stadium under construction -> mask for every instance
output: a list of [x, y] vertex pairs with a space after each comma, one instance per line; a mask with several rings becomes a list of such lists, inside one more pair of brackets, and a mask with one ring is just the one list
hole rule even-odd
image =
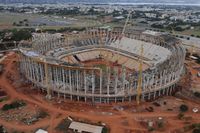
[[170, 95], [176, 91], [176, 85], [180, 79], [184, 71], [185, 50], [182, 45], [181, 41], [169, 35], [148, 31], [143, 31], [143, 32], [128, 30], [122, 34], [120, 30], [109, 29], [91, 28], [77, 34], [68, 34], [64, 35], [58, 34], [38, 33], [34, 34], [30, 45], [24, 44], [20, 44], [19, 48], [20, 52], [20, 71], [25, 78], [41, 89], [47, 92], [47, 98], [51, 98], [53, 96], [57, 96], [60, 98], [89, 102], [101, 103], [120, 102], [136, 100], [138, 98], [145, 101], [152, 100], [164, 95]]

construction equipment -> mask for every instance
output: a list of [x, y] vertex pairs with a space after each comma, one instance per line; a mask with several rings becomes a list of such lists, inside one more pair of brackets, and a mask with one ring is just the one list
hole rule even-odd
[[[130, 16], [132, 12], [133, 11], [129, 11], [129, 13], [125, 22], [121, 35], [119, 37], [119, 41], [117, 46], [117, 50], [119, 45], [120, 45], [121, 41], [122, 37], [123, 38], [126, 28], [127, 25], [130, 18]], [[118, 62], [118, 51], [116, 55], [117, 59], [116, 62]]]

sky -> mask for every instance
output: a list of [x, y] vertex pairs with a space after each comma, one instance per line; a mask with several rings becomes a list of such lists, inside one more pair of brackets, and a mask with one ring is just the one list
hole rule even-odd
[[165, 3], [183, 4], [200, 4], [200, 0], [0, 0], [0, 3], [11, 3], [9, 2], [13, 3], [17, 2], [18, 4], [19, 2], [26, 3], [35, 3], [36, 1], [36, 3], [40, 2], [38, 3], [48, 2], [53, 3], [51, 2], [66, 3], [68, 2], [73, 3], [77, 2], [92, 3], [163, 3], [167, 4]]

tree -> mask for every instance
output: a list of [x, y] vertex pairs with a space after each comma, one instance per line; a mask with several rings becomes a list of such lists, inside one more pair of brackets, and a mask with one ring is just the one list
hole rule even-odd
[[179, 113], [178, 115], [178, 119], [182, 120], [181, 119], [185, 116], [184, 115], [183, 113]]
[[31, 38], [32, 35], [30, 31], [25, 29], [19, 30], [13, 29], [15, 30], [12, 30], [13, 35], [12, 36], [12, 40], [19, 41], [23, 40], [27, 40], [27, 39]]
[[196, 128], [197, 129], [194, 129], [192, 133], [200, 133], [200, 129]]
[[175, 27], [174, 30], [179, 31], [184, 31], [184, 29], [180, 27]]
[[23, 21], [19, 21], [20, 24], [23, 24]]
[[[194, 92], [194, 96], [195, 96], [200, 98], [200, 93], [198, 92]], [[200, 63], [200, 60], [199, 61]]]
[[103, 133], [109, 133], [109, 129], [105, 127], [103, 127], [102, 132]]
[[16, 22], [13, 22], [13, 26], [16, 26]]
[[159, 121], [158, 124], [158, 128], [163, 128], [164, 124], [162, 121]]
[[160, 29], [164, 28], [163, 25], [159, 24], [152, 24], [151, 27]]
[[112, 13], [113, 17], [115, 17], [121, 15], [119, 11], [118, 10], [114, 10]]
[[182, 104], [179, 108], [181, 112], [185, 112], [188, 111], [188, 106], [184, 104]]
[[3, 132], [4, 130], [2, 124], [0, 127], [0, 132]]

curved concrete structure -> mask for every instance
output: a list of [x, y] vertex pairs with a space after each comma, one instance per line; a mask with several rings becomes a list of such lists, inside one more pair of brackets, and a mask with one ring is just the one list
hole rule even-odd
[[[141, 98], [144, 100], [151, 100], [162, 95], [171, 95], [175, 88], [176, 83], [178, 82], [183, 71], [185, 55], [185, 50], [180, 41], [170, 36], [166, 35], [153, 36], [142, 34], [137, 34], [129, 32], [128, 31], [122, 39], [119, 32], [113, 32], [106, 30], [89, 30], [78, 35], [68, 35], [65, 39], [59, 34], [33, 34], [32, 45], [29, 47], [20, 45], [21, 61], [20, 66], [22, 74], [30, 81], [47, 92], [47, 96], [51, 97], [53, 93], [59, 97], [88, 101], [104, 103], [130, 101], [135, 99], [137, 94], [138, 72], [139, 59], [143, 60], [142, 89], [142, 94]], [[92, 62], [93, 60], [101, 62], [102, 61], [112, 65], [99, 66], [85, 65], [84, 63], [88, 61]], [[143, 43], [144, 54], [141, 57], [140, 53], [141, 47]]]

